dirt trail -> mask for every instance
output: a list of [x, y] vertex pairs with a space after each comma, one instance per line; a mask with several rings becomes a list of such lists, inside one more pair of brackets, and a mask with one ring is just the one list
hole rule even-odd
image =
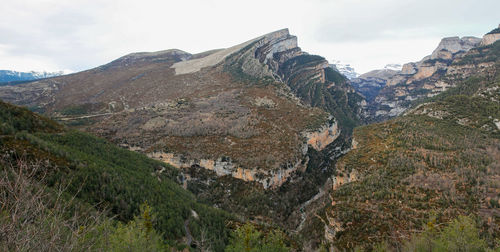
[[294, 231], [294, 232], [299, 233], [302, 229], [307, 219], [308, 215], [310, 216], [316, 212], [322, 205], [317, 205], [312, 207], [312, 209], [307, 209], [311, 203], [312, 203], [323, 197], [328, 190], [328, 188], [331, 188], [331, 179], [328, 179], [323, 187], [319, 188], [319, 192], [313, 197], [307, 201], [302, 204], [299, 209], [300, 209], [301, 213], [301, 219], [300, 223]]
[[193, 239], [188, 226], [189, 224], [189, 219], [188, 219], [186, 220], [185, 220], [184, 224], [184, 228], [186, 233], [187, 243], [188, 246], [192, 246], [191, 245]]

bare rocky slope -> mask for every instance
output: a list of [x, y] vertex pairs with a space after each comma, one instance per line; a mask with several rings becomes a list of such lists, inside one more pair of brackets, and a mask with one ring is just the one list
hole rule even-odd
[[372, 77], [373, 72], [366, 77], [361, 76], [360, 78], [353, 80], [354, 86], [359, 92], [364, 94], [368, 101], [364, 115], [368, 121], [382, 121], [396, 116], [401, 114], [415, 103], [415, 101], [434, 96], [452, 87], [456, 80], [463, 79], [477, 72], [486, 69], [493, 63], [491, 59], [485, 59], [477, 65], [466, 64], [460, 59], [470, 57], [478, 52], [475, 48], [483, 46], [490, 45], [500, 38], [499, 29], [495, 29], [487, 34], [481, 39], [473, 37], [451, 37], [442, 39], [437, 48], [433, 51], [431, 55], [424, 57], [421, 61], [404, 64], [402, 70], [381, 76]]
[[141, 152], [179, 168], [183, 177], [184, 186], [209, 203], [259, 221], [281, 225], [289, 229], [295, 229], [304, 216], [300, 214], [300, 206], [316, 194], [332, 172], [334, 159], [349, 150], [351, 130], [360, 122], [359, 114], [363, 99], [349, 84], [347, 79], [329, 66], [324, 58], [303, 52], [297, 45], [297, 38], [284, 29], [254, 39], [233, 47], [194, 55], [180, 50], [169, 50], [151, 53], [132, 53], [103, 66], [75, 74], [11, 86], [0, 87], [0, 100], [29, 107], [73, 126], [104, 137], [122, 147]]

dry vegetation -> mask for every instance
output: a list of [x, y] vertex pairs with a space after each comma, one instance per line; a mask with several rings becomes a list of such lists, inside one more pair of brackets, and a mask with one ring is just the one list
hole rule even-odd
[[427, 117], [411, 116], [380, 124], [376, 124], [360, 128], [355, 131], [355, 137], [360, 143], [360, 147], [343, 158], [338, 166], [345, 175], [353, 170], [357, 171], [361, 177], [358, 181], [346, 184], [332, 193], [334, 203], [327, 211], [327, 215], [341, 224], [342, 231], [337, 232], [334, 244], [345, 248], [388, 240], [394, 244], [410, 237], [416, 230], [420, 230], [433, 215], [440, 224], [461, 215], [476, 214], [484, 221], [483, 234], [492, 243], [500, 232], [500, 211], [498, 203], [500, 199], [499, 140], [454, 123], [450, 123]]
[[333, 191], [331, 195], [334, 202], [326, 211], [326, 216], [331, 219], [330, 225], [338, 224], [340, 228], [335, 232], [334, 245], [341, 248], [352, 248], [384, 241], [388, 241], [397, 248], [401, 246], [401, 241], [405, 240], [423, 228], [425, 223], [432, 218], [439, 225], [459, 216], [473, 214], [480, 220], [481, 237], [487, 241], [490, 247], [495, 245], [500, 233], [500, 160], [500, 142], [498, 131], [494, 130], [493, 119], [497, 117], [500, 110], [498, 96], [487, 90], [496, 90], [499, 84], [498, 79], [473, 77], [458, 84], [457, 88], [447, 91], [405, 116], [382, 123], [360, 127], [355, 130], [354, 136], [360, 146], [341, 159], [337, 165], [337, 176], [346, 177], [354, 170], [358, 175], [357, 181], [345, 184]]
[[46, 177], [49, 167], [43, 162], [32, 163], [25, 158], [20, 158], [14, 164], [7, 157], [1, 156], [0, 164], [0, 251], [65, 251], [88, 250], [95, 246], [99, 237], [90, 237], [84, 240], [82, 238], [95, 231], [106, 216], [74, 202], [75, 198], [68, 195], [64, 186], [60, 186], [56, 188], [50, 188], [46, 186]]
[[[143, 148], [147, 152], [154, 150], [182, 154], [186, 157], [192, 159], [229, 157], [241, 166], [247, 168], [273, 169], [287, 163], [294, 163], [301, 158], [301, 146], [304, 140], [301, 134], [304, 130], [318, 128], [327, 121], [327, 115], [319, 109], [298, 105], [296, 100], [291, 99], [280, 94], [280, 84], [258, 85], [236, 82], [227, 76], [219, 79], [218, 84], [224, 86], [224, 91], [212, 92], [204, 91], [189, 96], [142, 108], [131, 112], [119, 113], [104, 120], [95, 123], [89, 130], [111, 139], [115, 142]], [[266, 102], [266, 107], [259, 103], [263, 98]]]

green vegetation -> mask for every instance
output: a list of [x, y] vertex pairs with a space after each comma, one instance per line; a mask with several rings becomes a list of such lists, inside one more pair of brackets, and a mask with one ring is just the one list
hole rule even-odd
[[500, 58], [500, 41], [496, 41], [496, 42], [492, 44], [487, 46], [477, 47], [470, 50], [464, 57], [460, 58], [452, 63], [459, 66], [461, 65], [472, 64], [477, 64], [485, 62], [498, 62]]
[[[405, 241], [402, 247], [392, 247], [386, 242], [382, 242], [374, 246], [374, 251], [391, 251], [414, 252], [434, 252], [457, 251], [500, 251], [500, 241], [499, 239], [495, 245], [496, 249], [489, 248], [485, 239], [480, 236], [481, 230], [473, 217], [465, 216], [457, 216], [459, 217], [441, 226], [436, 225], [435, 220], [431, 220], [424, 226], [423, 231], [412, 236], [410, 240]], [[357, 247], [354, 251], [364, 251], [363, 247]]]
[[256, 229], [252, 224], [246, 224], [236, 229], [232, 234], [229, 245], [225, 249], [226, 252], [239, 252], [243, 251], [248, 252], [283, 252], [290, 251], [290, 249], [285, 243], [285, 235], [281, 231], [277, 230], [271, 230], [265, 235], [261, 232]]
[[[441, 226], [461, 215], [475, 215], [481, 220], [479, 233], [486, 246], [492, 248], [500, 235], [498, 207], [500, 198], [500, 135], [493, 120], [500, 117], [499, 88], [500, 84], [496, 66], [487, 74], [476, 75], [457, 83], [456, 87], [430, 99], [408, 114], [385, 122], [356, 128], [354, 132], [354, 138], [359, 143], [358, 147], [339, 160], [335, 174], [342, 179], [353, 179], [353, 182], [340, 185], [331, 193], [333, 204], [326, 208], [325, 215], [320, 217], [334, 220], [341, 225], [336, 228], [334, 246], [341, 249], [352, 249], [357, 246], [375, 249], [374, 243], [385, 241], [385, 245], [399, 249], [403, 241], [413, 235], [431, 216], [435, 216], [435, 226]], [[437, 251], [449, 251], [452, 245], [460, 244], [458, 240], [444, 244], [445, 237], [435, 243], [443, 243], [446, 248]], [[451, 235], [449, 230], [444, 229], [445, 234]], [[378, 248], [384, 248], [382, 242]], [[472, 249], [465, 251], [483, 251]]]
[[416, 235], [404, 245], [404, 251], [483, 251], [488, 251], [487, 242], [480, 237], [480, 230], [472, 217], [464, 216], [459, 216], [458, 218], [453, 220], [443, 228], [439, 228], [433, 221], [428, 222], [422, 233]]
[[94, 103], [96, 104], [89, 103], [85, 103], [87, 104], [75, 105], [67, 107], [59, 112], [63, 115], [70, 116], [83, 115], [90, 114], [91, 112], [100, 110], [104, 108], [106, 106], [102, 103]]
[[155, 220], [155, 214], [153, 209], [145, 203], [141, 207], [141, 212], [126, 224], [120, 222], [113, 224], [109, 221], [103, 222], [94, 232], [90, 232], [80, 239], [82, 241], [95, 239], [97, 237], [96, 246], [92, 249], [107, 251], [169, 251], [169, 246], [164, 242], [163, 238], [153, 227]]
[[63, 128], [56, 123], [44, 117], [38, 115], [26, 109], [5, 103], [0, 101], [0, 134], [4, 135], [13, 134], [20, 131], [25, 131], [30, 133], [39, 132], [55, 132], [59, 131]]
[[500, 28], [496, 28], [491, 31], [486, 34], [495, 34], [500, 33]]
[[308, 69], [319, 65], [324, 62], [324, 58], [319, 56], [311, 55], [302, 55], [290, 59], [284, 63], [280, 68], [279, 73], [283, 75], [287, 84], [298, 97], [315, 107], [319, 107], [330, 113], [339, 121], [339, 125], [346, 134], [350, 135], [354, 127], [360, 124], [360, 120], [357, 115], [359, 107], [358, 103], [362, 101], [362, 97], [354, 92], [350, 92], [350, 88], [347, 79], [342, 75], [333, 69], [329, 67], [323, 69], [325, 78], [322, 80], [318, 78], [318, 70], [312, 70]]
[[84, 202], [73, 197], [65, 191], [65, 187], [46, 187], [45, 180], [47, 173], [48, 164], [44, 162], [32, 163], [24, 157], [14, 161], [2, 156], [0, 160], [0, 201], [2, 209], [0, 213], [0, 250], [5, 251], [165, 251], [168, 247], [163, 238], [154, 228], [156, 216], [152, 208], [146, 204], [142, 204], [140, 214], [126, 225], [108, 218], [103, 214]]
[[[172, 246], [185, 235], [184, 221], [190, 219], [190, 226], [198, 230], [206, 230], [214, 250], [219, 251], [223, 249], [228, 238], [229, 232], [225, 227], [225, 222], [230, 216], [224, 212], [199, 203], [193, 195], [180, 187], [177, 181], [177, 172], [174, 168], [140, 154], [119, 148], [101, 139], [81, 132], [64, 130], [62, 127], [51, 121], [22, 108], [0, 103], [1, 108], [2, 128], [0, 142], [0, 148], [3, 153], [9, 153], [9, 157], [14, 163], [22, 156], [26, 157], [29, 162], [45, 162], [50, 165], [46, 168], [45, 184], [52, 188], [66, 187], [69, 195], [76, 195], [78, 200], [97, 207], [101, 211], [108, 210], [110, 216], [116, 216], [117, 220], [127, 223], [140, 213], [140, 205], [146, 201], [154, 208], [157, 214], [157, 220], [154, 226]], [[193, 232], [194, 240], [198, 239], [199, 232]], [[123, 226], [121, 230], [126, 234], [129, 227]], [[192, 218], [192, 211], [197, 212], [198, 218]]]

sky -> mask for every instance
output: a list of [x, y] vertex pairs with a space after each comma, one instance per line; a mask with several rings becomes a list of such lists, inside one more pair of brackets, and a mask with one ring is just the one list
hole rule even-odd
[[297, 36], [299, 45], [306, 52], [323, 56], [330, 61], [337, 60], [350, 64], [360, 73], [381, 68], [390, 63], [405, 63], [419, 60], [433, 51], [442, 37], [457, 36], [473, 36], [480, 37], [500, 24], [500, 0], [334, 0], [246, 0], [165, 0], [161, 1], [143, 0], [2, 0], [0, 14], [0, 69], [23, 71], [54, 71], [59, 70], [80, 71], [96, 67], [133, 52], [154, 51], [176, 48], [192, 53], [233, 46], [267, 33], [284, 28], [289, 28], [291, 34]]

